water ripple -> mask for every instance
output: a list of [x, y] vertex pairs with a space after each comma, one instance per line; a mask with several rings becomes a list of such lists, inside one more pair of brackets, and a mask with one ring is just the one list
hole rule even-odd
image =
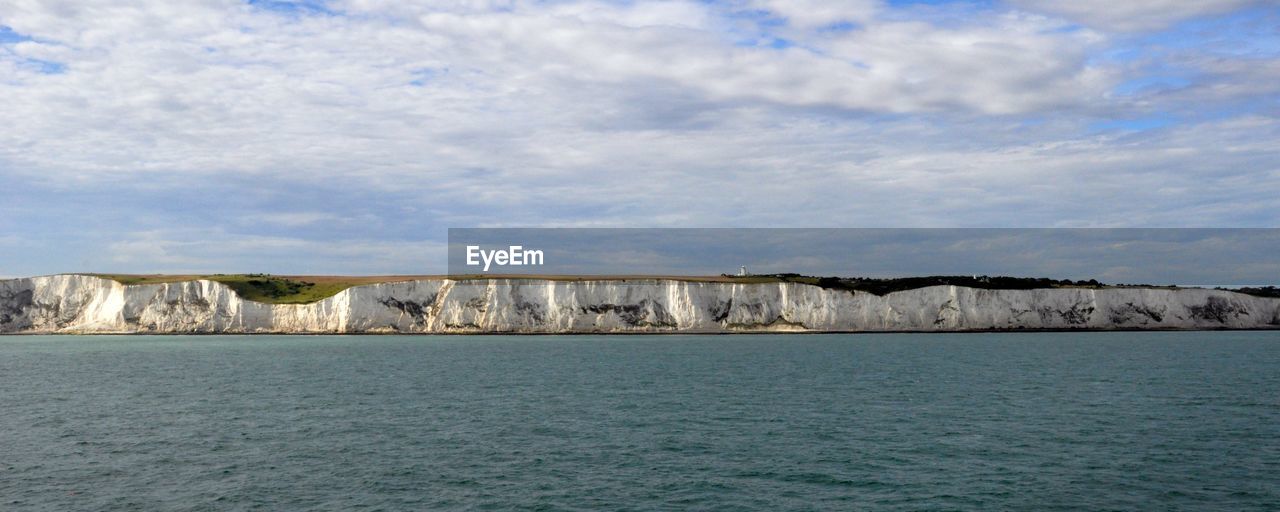
[[392, 337], [0, 337], [0, 509], [7, 510], [789, 510], [1028, 510], [1280, 510], [1280, 332], [1200, 333], [1042, 333], [979, 335]]

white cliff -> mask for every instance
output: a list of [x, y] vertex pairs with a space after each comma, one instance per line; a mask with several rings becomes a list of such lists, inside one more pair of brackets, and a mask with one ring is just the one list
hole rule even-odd
[[696, 332], [950, 331], [1042, 329], [1280, 329], [1280, 300], [1218, 290], [1125, 288], [1086, 289], [991, 290], [949, 286], [933, 286], [880, 296], [794, 283], [743, 284], [668, 280], [557, 281], [530, 279], [474, 281], [424, 280], [357, 286], [310, 305], [273, 305], [243, 300], [223, 284], [204, 280], [165, 284], [127, 285], [93, 276], [59, 275], [0, 281], [0, 333], [509, 333]]

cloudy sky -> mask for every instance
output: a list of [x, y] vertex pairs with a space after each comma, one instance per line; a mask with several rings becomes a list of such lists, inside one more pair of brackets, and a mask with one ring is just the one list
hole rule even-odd
[[1280, 8], [1275, 0], [878, 1], [868, 0], [536, 1], [478, 0], [190, 1], [0, 0], [0, 276], [76, 271], [339, 273], [442, 273], [447, 228], [498, 226], [640, 227], [1276, 227], [1280, 222]]

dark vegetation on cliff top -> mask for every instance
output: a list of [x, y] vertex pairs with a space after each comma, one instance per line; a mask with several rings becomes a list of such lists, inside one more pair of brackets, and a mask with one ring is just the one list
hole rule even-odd
[[[1115, 287], [1100, 283], [1096, 280], [1059, 280], [1047, 278], [1031, 278], [1000, 276], [926, 276], [901, 278], [827, 277], [806, 276], [798, 274], [788, 273], [741, 277], [741, 279], [762, 278], [815, 285], [823, 288], [866, 292], [878, 295], [932, 286], [946, 285], [998, 290], [1014, 290], [1060, 288], [1082, 288], [1097, 289]], [[1153, 287], [1149, 285], [1134, 285], [1142, 287]]]
[[[1172, 289], [1177, 287], [1140, 284], [1107, 285], [1094, 280], [1079, 280], [998, 276], [932, 276], [897, 278], [823, 277], [784, 273], [742, 276], [529, 276], [494, 275], [490, 276], [454, 276], [455, 279], [479, 280], [488, 279], [547, 279], [560, 281], [669, 279], [695, 281], [747, 283], [793, 282], [818, 286], [822, 288], [872, 293], [878, 295], [932, 286], [949, 285], [985, 289], [1029, 289], [1070, 288], [1100, 289], [1109, 288], [1159, 288]], [[273, 304], [298, 304], [315, 302], [334, 295], [352, 286], [420, 279], [439, 278], [443, 276], [279, 276], [268, 274], [147, 275], [91, 274], [129, 285], [167, 283], [204, 279], [218, 282], [228, 286], [243, 299]], [[1229, 290], [1256, 296], [1280, 298], [1280, 288], [1269, 286]]]
[[[1261, 297], [1280, 298], [1280, 287], [1272, 286], [1267, 286], [1263, 287], [1246, 287], [1234, 289], [1228, 290]], [[1227, 290], [1227, 289], [1219, 287], [1218, 290]]]
[[[1099, 284], [1097, 279], [1081, 280], [1038, 278], [1015, 278], [1005, 275], [930, 275], [911, 278], [888, 278], [884, 279], [870, 278], [822, 278], [818, 276], [794, 274], [765, 274], [730, 277], [741, 282], [768, 283], [778, 280], [782, 282], [811, 284], [830, 289], [844, 289], [851, 292], [866, 292], [880, 295], [939, 285], [986, 289], [1019, 289], [1074, 288], [1100, 289], [1107, 288], [1153, 288], [1176, 289], [1176, 285], [1134, 284]], [[1224, 291], [1244, 293], [1259, 297], [1280, 297], [1280, 288], [1272, 287], [1251, 288], [1215, 288]]]
[[173, 276], [169, 275], [119, 275], [97, 274], [97, 276], [114, 280], [126, 285], [139, 284], [150, 284], [185, 281], [201, 279], [215, 281], [227, 286], [243, 299], [259, 302], [281, 304], [298, 304], [315, 302], [334, 295], [347, 288], [363, 283], [358, 277], [349, 280], [319, 279], [274, 276], [267, 274], [222, 274]]

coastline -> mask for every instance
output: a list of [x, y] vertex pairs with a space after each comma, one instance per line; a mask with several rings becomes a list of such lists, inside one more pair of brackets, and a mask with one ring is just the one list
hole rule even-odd
[[724, 334], [938, 332], [972, 333], [1098, 331], [1280, 330], [1280, 298], [1260, 297], [1231, 291], [1194, 288], [1059, 288], [1004, 290], [939, 285], [893, 292], [882, 295], [792, 282], [724, 282], [651, 278], [559, 280], [530, 278], [473, 280], [429, 279], [355, 285], [315, 302], [271, 304], [244, 299], [229, 285], [208, 280], [129, 284], [91, 275], [68, 274], [0, 281], [0, 334], [176, 334], [395, 335], [438, 334], [479, 335]]

